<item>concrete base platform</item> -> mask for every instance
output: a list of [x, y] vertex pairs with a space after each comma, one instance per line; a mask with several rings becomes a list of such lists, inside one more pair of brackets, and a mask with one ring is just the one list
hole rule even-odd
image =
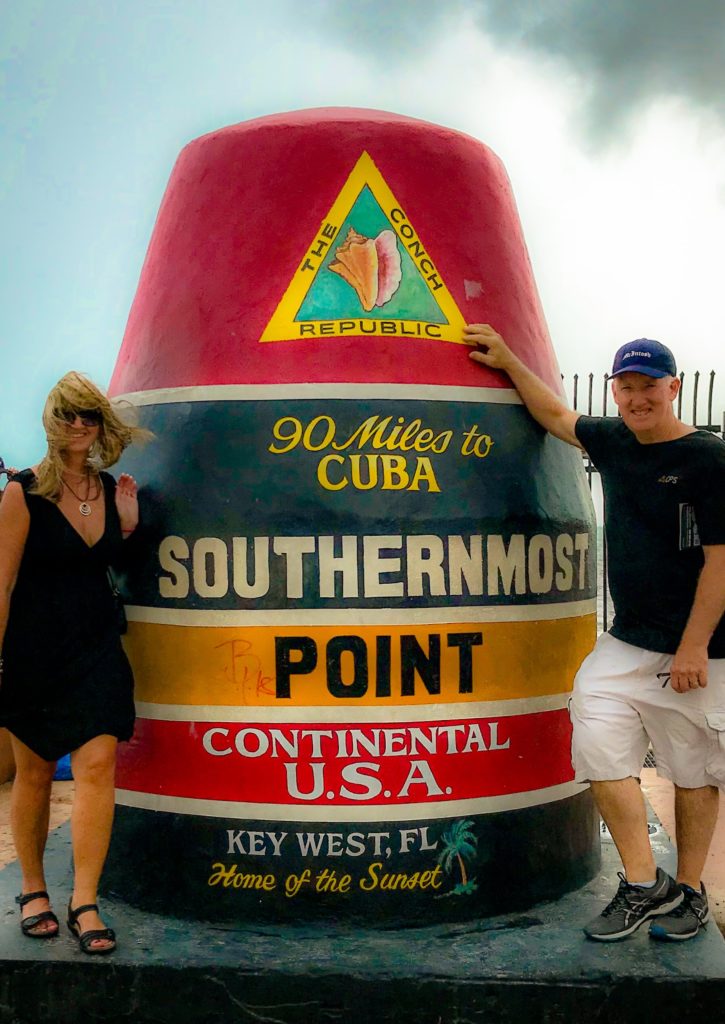
[[[598, 912], [616, 889], [619, 861], [610, 839], [603, 835], [603, 873], [588, 886], [553, 903], [539, 904], [528, 912], [460, 924], [403, 930], [380, 930], [323, 926], [212, 926], [144, 914], [118, 900], [105, 899], [103, 913], [119, 934], [119, 949], [109, 958], [84, 956], [65, 929], [53, 940], [28, 940], [21, 935], [14, 898], [20, 887], [17, 863], [0, 870], [0, 992], [0, 1024], [25, 1024], [129, 1021], [135, 1024], [262, 1022], [273, 1024], [387, 1024], [461, 1024], [534, 1021], [544, 1024], [605, 1021], [609, 1024], [624, 1022], [721, 1020], [725, 999], [725, 942], [713, 923], [690, 942], [666, 944], [650, 941], [645, 927], [628, 940], [610, 945], [587, 942], [580, 925]], [[68, 826], [53, 832], [47, 854], [48, 880], [59, 916], [70, 889]], [[673, 871], [674, 851], [655, 818], [653, 840], [659, 864]]]

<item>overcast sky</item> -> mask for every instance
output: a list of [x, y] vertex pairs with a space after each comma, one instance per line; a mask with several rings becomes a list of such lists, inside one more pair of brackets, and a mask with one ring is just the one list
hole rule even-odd
[[683, 370], [718, 371], [720, 379], [713, 417], [721, 422], [725, 391], [725, 256], [725, 5], [719, 0], [607, 0], [446, 0], [334, 0], [33, 0], [3, 5], [0, 24], [0, 456], [24, 466], [43, 454], [40, 412], [46, 392], [66, 370], [81, 369], [105, 386], [110, 379], [159, 203], [178, 151], [192, 138], [216, 128], [268, 113], [314, 106], [373, 107], [418, 117], [466, 131], [498, 152], [511, 179], [550, 330], [563, 372], [605, 372], [617, 345], [645, 334], [671, 345]]

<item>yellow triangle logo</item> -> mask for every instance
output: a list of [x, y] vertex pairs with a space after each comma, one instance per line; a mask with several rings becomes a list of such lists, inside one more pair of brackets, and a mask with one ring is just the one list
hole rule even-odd
[[350, 335], [372, 335], [432, 339], [463, 344], [462, 332], [465, 322], [424, 244], [367, 151], [362, 153], [314, 238], [259, 341], [266, 342]]

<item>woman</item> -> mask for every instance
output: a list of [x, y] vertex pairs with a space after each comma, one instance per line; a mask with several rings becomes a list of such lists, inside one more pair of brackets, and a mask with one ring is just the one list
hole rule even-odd
[[[0, 728], [0, 786], [13, 778], [15, 769], [9, 735], [6, 729]], [[17, 469], [5, 466], [4, 460], [0, 456], [0, 500], [1, 502], [3, 493], [1, 476], [6, 475], [8, 479], [17, 473]]]
[[43, 859], [48, 830], [50, 794], [56, 759], [70, 751], [75, 787], [71, 819], [75, 885], [68, 906], [68, 926], [86, 954], [108, 954], [115, 948], [115, 936], [98, 915], [97, 888], [109, 842], [114, 806], [114, 775], [117, 741], [131, 738], [134, 721], [132, 673], [120, 643], [117, 614], [108, 576], [108, 564], [119, 560], [138, 523], [137, 485], [131, 476], [122, 473], [117, 483], [104, 469], [116, 463], [125, 447], [148, 433], [124, 423], [100, 390], [84, 376], [71, 371], [53, 388], [44, 407], [43, 422], [48, 442], [47, 453], [39, 465], [16, 474], [6, 487], [0, 509], [0, 643], [3, 655], [0, 679], [0, 724], [10, 731], [16, 770], [11, 803], [11, 825], [23, 877], [20, 903], [22, 932], [33, 938], [52, 938], [60, 929], [46, 892]]

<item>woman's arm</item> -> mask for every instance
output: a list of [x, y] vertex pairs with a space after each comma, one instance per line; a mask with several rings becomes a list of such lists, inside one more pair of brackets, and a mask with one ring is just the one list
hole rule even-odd
[[11, 598], [29, 530], [30, 518], [25, 499], [23, 489], [20, 484], [10, 482], [6, 488], [0, 507], [0, 650], [4, 639]]

